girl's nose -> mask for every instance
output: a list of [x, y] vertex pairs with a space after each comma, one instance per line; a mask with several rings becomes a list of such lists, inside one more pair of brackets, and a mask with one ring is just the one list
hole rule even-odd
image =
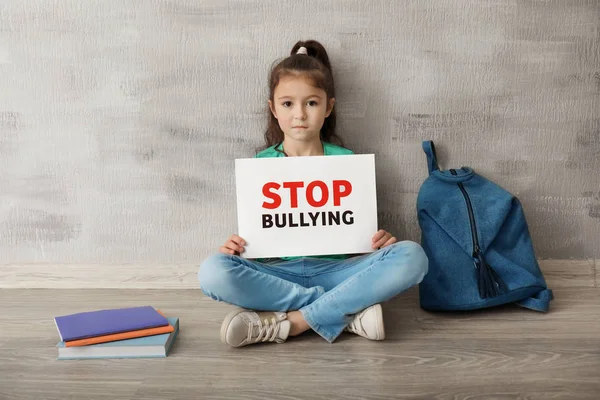
[[299, 107], [296, 113], [296, 117], [297, 119], [304, 120], [306, 117], [306, 113], [304, 108], [303, 107]]

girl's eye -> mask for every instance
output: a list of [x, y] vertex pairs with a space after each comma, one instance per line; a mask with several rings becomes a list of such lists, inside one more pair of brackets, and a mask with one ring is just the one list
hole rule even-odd
[[314, 106], [318, 105], [318, 104], [317, 102], [313, 100], [314, 101], [309, 101], [308, 103], [309, 105]]
[[289, 101], [285, 101], [287, 102], [282, 103], [283, 106], [287, 108], [287, 107], [291, 106], [291, 102]]

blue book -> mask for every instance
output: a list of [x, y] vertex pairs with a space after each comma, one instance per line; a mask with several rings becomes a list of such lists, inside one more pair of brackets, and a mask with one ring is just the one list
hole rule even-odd
[[168, 322], [174, 327], [174, 331], [170, 333], [117, 341], [103, 343], [85, 346], [70, 347], [66, 347], [64, 341], [59, 342], [56, 346], [58, 349], [58, 360], [81, 359], [114, 358], [166, 358], [179, 332], [179, 318], [175, 317], [169, 317]]
[[102, 310], [73, 314], [54, 318], [56, 326], [60, 336], [61, 341], [68, 341], [144, 329], [168, 325], [167, 319], [150, 306], [136, 307]]

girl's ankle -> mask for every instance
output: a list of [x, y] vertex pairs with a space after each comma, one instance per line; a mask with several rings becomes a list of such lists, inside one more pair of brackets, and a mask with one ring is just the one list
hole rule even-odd
[[291, 324], [289, 336], [297, 336], [310, 329], [310, 327], [304, 318], [301, 312], [297, 311], [287, 312], [287, 318]]

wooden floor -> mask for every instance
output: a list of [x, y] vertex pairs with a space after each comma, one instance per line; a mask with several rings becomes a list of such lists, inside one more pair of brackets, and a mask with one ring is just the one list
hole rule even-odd
[[[555, 299], [550, 314], [540, 314], [513, 306], [468, 313], [430, 313], [419, 309], [417, 291], [413, 288], [383, 306], [388, 340], [374, 342], [346, 333], [331, 345], [312, 332], [282, 344], [255, 345], [239, 349], [229, 348], [219, 341], [219, 330], [222, 319], [231, 307], [204, 297], [199, 290], [29, 289], [0, 289], [0, 399], [387, 399], [600, 399], [600, 291], [594, 282], [592, 287], [555, 287]], [[144, 359], [56, 361], [56, 344], [58, 338], [52, 316], [94, 309], [152, 304], [170, 316], [180, 316], [181, 330], [169, 357], [165, 359]]]

